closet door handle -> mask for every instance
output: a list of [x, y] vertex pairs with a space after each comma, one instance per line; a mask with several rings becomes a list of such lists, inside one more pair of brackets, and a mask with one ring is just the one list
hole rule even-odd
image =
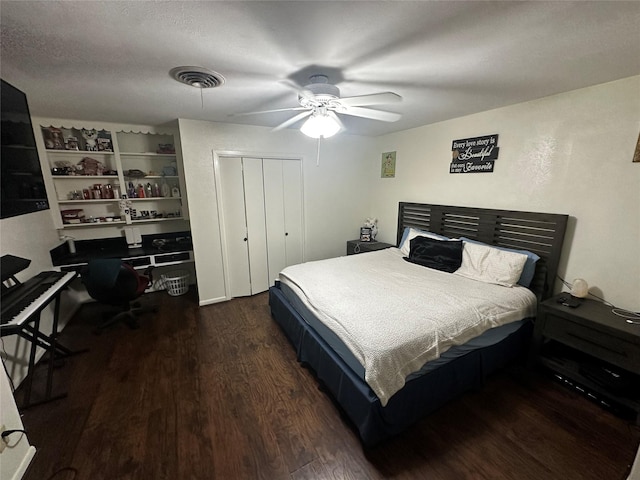
[[285, 236], [288, 236], [288, 232], [285, 232]]
[[247, 237], [246, 237], [242, 240], [246, 242], [248, 239]]

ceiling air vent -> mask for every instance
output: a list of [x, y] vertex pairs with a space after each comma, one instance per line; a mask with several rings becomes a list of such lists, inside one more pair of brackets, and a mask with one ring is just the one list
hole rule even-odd
[[175, 67], [169, 72], [172, 78], [187, 85], [197, 88], [213, 88], [221, 86], [225, 83], [224, 77], [216, 72], [201, 67], [189, 66]]

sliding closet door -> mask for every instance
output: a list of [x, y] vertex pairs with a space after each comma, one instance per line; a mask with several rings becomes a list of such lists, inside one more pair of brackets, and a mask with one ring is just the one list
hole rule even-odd
[[266, 240], [262, 160], [257, 158], [247, 158], [225, 157], [220, 159], [219, 166], [221, 178], [221, 188], [228, 274], [228, 290], [231, 297], [247, 296], [266, 291], [269, 286]]
[[251, 294], [248, 246], [248, 237], [246, 221], [242, 159], [225, 157], [219, 163], [219, 167], [221, 182], [221, 196], [224, 220], [224, 225], [228, 274], [228, 290], [231, 297], [247, 296]]
[[301, 164], [300, 160], [222, 157], [219, 162], [222, 206], [224, 225], [228, 274], [228, 294], [232, 297], [251, 295], [265, 291], [274, 283], [282, 269], [289, 265], [302, 262], [302, 183]]
[[267, 236], [269, 279], [272, 285], [280, 272], [286, 266], [302, 262], [302, 185], [301, 164], [300, 160], [276, 159], [263, 159], [265, 202], [265, 209], [267, 224]]
[[283, 170], [283, 185], [285, 232], [285, 240], [286, 266], [303, 263], [303, 217], [302, 162], [298, 160], [283, 160], [282, 164]]
[[242, 158], [243, 169], [245, 204], [248, 245], [251, 295], [268, 290], [270, 285], [268, 267], [264, 189], [262, 165], [262, 158]]
[[267, 229], [267, 242], [269, 281], [272, 286], [279, 273], [286, 265], [285, 224], [285, 219], [283, 189], [283, 175], [282, 160], [274, 159], [263, 159], [263, 165], [265, 210], [265, 214]]

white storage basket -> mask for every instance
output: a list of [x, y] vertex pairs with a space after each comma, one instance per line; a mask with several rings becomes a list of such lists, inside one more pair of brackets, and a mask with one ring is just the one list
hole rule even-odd
[[162, 284], [171, 296], [179, 296], [187, 293], [189, 289], [189, 279], [190, 275], [188, 271], [184, 270], [176, 270], [161, 275]]

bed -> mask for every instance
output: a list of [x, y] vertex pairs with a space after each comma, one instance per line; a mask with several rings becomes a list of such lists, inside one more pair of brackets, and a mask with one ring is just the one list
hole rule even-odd
[[[312, 370], [322, 386], [357, 432], [364, 446], [371, 447], [405, 430], [421, 418], [468, 390], [480, 388], [486, 376], [525, 354], [527, 350], [537, 303], [551, 295], [557, 271], [568, 217], [564, 215], [400, 202], [398, 213], [397, 247], [383, 250], [287, 267], [268, 294], [272, 316], [295, 349], [298, 361]], [[522, 263], [518, 268], [529, 272], [526, 287], [513, 281], [506, 286], [483, 282], [464, 274], [462, 267], [426, 268], [414, 254], [424, 242], [447, 250], [465, 247], [465, 255], [475, 251], [515, 250], [530, 252], [525, 270], [522, 255], [504, 254]], [[492, 304], [486, 308], [465, 303], [467, 297], [488, 298]], [[436, 324], [436, 334], [423, 325], [423, 321]], [[421, 311], [415, 312], [408, 305], [430, 312], [426, 321]], [[514, 305], [506, 304], [507, 297], [516, 299]], [[406, 349], [395, 353], [396, 343]], [[495, 311], [496, 304], [507, 310]], [[367, 326], [358, 326], [363, 317]], [[384, 343], [387, 337], [394, 341]]]

